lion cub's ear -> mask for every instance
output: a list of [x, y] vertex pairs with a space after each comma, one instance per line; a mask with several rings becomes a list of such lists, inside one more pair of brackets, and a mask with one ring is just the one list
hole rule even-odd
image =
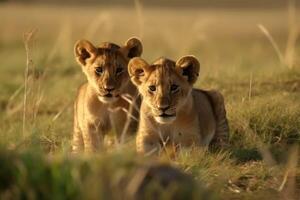
[[86, 63], [87, 59], [96, 57], [97, 52], [97, 48], [93, 46], [94, 45], [90, 42], [86, 40], [81, 40], [77, 41], [74, 47], [74, 51], [77, 62], [82, 65], [86, 65]]
[[179, 59], [176, 63], [176, 69], [182, 76], [186, 78], [186, 79], [190, 84], [194, 84], [196, 81], [199, 75], [200, 68], [200, 64], [196, 57], [192, 56], [183, 56], [183, 57]]
[[128, 71], [130, 78], [131, 76], [131, 81], [136, 85], [138, 86], [139, 85], [143, 82], [144, 78], [149, 71], [150, 70], [150, 66], [149, 65], [146, 61], [139, 57], [134, 57], [136, 58], [131, 59], [128, 64]]
[[143, 51], [143, 47], [141, 41], [137, 38], [134, 37], [129, 39], [125, 42], [125, 47], [124, 45], [121, 49], [122, 52], [125, 56], [126, 57], [130, 59], [132, 58], [141, 56], [141, 55]]

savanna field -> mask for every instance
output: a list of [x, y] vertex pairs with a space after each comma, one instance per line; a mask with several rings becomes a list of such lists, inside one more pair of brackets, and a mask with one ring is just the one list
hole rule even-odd
[[[0, 199], [154, 199], [235, 199], [300, 199], [300, 168], [299, 164], [300, 124], [300, 38], [299, 34], [300, 26], [299, 7], [285, 5], [271, 8], [263, 7], [240, 8], [234, 7], [186, 7], [148, 6], [136, 1], [127, 6], [109, 5], [75, 5], [0, 3], [0, 184]], [[95, 155], [75, 155], [70, 154], [73, 122], [73, 104], [78, 87], [86, 81], [80, 67], [75, 61], [73, 47], [77, 40], [85, 38], [96, 44], [108, 40], [122, 45], [131, 36], [137, 36], [142, 40], [144, 48], [142, 57], [151, 62], [162, 55], [175, 60], [184, 55], [193, 54], [198, 58], [201, 64], [200, 76], [195, 87], [205, 89], [218, 89], [224, 94], [230, 129], [230, 143], [226, 149], [211, 148], [206, 150], [193, 147], [174, 152], [170, 149], [158, 157], [143, 157], [135, 153], [135, 142], [132, 136], [123, 144], [108, 144], [104, 151]], [[170, 181], [168, 187], [162, 187], [158, 182]], [[151, 167], [155, 163], [160, 167]], [[114, 137], [112, 132], [109, 140]]]

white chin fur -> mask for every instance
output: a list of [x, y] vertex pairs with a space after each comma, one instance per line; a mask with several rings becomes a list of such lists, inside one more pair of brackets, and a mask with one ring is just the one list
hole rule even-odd
[[163, 124], [169, 124], [175, 121], [176, 117], [177, 116], [167, 117], [161, 117], [157, 116], [159, 117], [155, 117], [155, 119], [158, 123]]
[[98, 99], [102, 102], [107, 104], [116, 102], [118, 99], [118, 97], [106, 97], [98, 96]]

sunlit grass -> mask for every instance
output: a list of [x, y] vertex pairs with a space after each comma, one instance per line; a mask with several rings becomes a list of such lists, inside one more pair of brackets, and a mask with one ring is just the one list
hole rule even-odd
[[[0, 120], [0, 144], [3, 149], [0, 154], [0, 197], [11, 199], [19, 195], [34, 199], [49, 198], [43, 195], [51, 193], [53, 199], [82, 198], [120, 198], [125, 186], [118, 185], [121, 178], [130, 179], [140, 164], [151, 162], [167, 163], [178, 168], [195, 179], [200, 193], [195, 195], [196, 200], [197, 195], [210, 194], [212, 198], [230, 199], [235, 198], [281, 198], [299, 193], [299, 168], [297, 164], [298, 152], [294, 145], [298, 146], [300, 138], [300, 72], [299, 63], [300, 47], [299, 42], [293, 41], [293, 69], [283, 66], [270, 44], [257, 28], [258, 23], [266, 25], [281, 50], [286, 44], [285, 38], [289, 35], [286, 25], [286, 10], [249, 10], [242, 12], [234, 12], [226, 10], [187, 10], [161, 10], [157, 8], [147, 8], [139, 6], [138, 14], [133, 8], [74, 7], [59, 9], [57, 7], [0, 5], [0, 17], [3, 21], [0, 37]], [[200, 78], [195, 87], [218, 89], [224, 94], [230, 127], [230, 145], [228, 149], [218, 150], [211, 149], [207, 150], [194, 148], [182, 150], [172, 157], [144, 158], [137, 156], [134, 152], [134, 139], [120, 147], [111, 148], [99, 155], [87, 158], [83, 155], [76, 157], [70, 157], [70, 139], [72, 134], [73, 102], [77, 88], [85, 80], [80, 68], [75, 62], [73, 56], [73, 43], [78, 39], [86, 37], [96, 43], [104, 41], [113, 41], [120, 44], [131, 36], [141, 34], [144, 45], [144, 58], [152, 60], [163, 55], [175, 59], [187, 54], [193, 54], [199, 58], [201, 65]], [[24, 71], [26, 67], [26, 53], [22, 40], [23, 32], [31, 28], [37, 28], [30, 51], [35, 69], [28, 72], [30, 95], [27, 100], [28, 106], [25, 124], [26, 134], [23, 134]], [[39, 96], [43, 96], [37, 109], [33, 109]], [[191, 187], [185, 183], [181, 186], [185, 189]], [[292, 192], [286, 188], [297, 189]], [[166, 192], [166, 196], [173, 194]], [[136, 18], [142, 16], [143, 20]]]

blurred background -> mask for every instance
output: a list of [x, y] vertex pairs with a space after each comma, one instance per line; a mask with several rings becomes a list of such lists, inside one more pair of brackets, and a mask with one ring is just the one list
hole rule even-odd
[[[190, 0], [186, 1], [174, 0], [170, 1], [164, 0], [160, 1], [124, 0], [100, 1], [95, 0], [77, 1], [67, 0], [63, 1], [49, 0], [2, 0], [0, 6], [1, 27], [0, 44], [6, 50], [1, 52], [0, 56], [5, 58], [12, 52], [17, 53], [18, 59], [3, 61], [6, 65], [21, 66], [25, 57], [22, 47], [23, 33], [35, 29], [35, 42], [39, 56], [34, 60], [39, 63], [44, 55], [43, 51], [47, 52], [48, 57], [52, 62], [60, 57], [71, 56], [70, 58], [62, 58], [59, 63], [64, 62], [72, 62], [72, 49], [74, 42], [78, 39], [85, 38], [97, 43], [104, 41], [113, 41], [120, 44], [133, 35], [142, 38], [145, 45], [145, 58], [152, 60], [159, 56], [166, 56], [176, 59], [181, 55], [190, 53], [199, 54], [201, 60], [205, 63], [208, 54], [214, 58], [209, 61], [216, 61], [222, 57], [222, 65], [226, 66], [229, 58], [230, 63], [234, 59], [240, 59], [240, 55], [231, 53], [236, 48], [243, 52], [244, 56], [254, 53], [251, 57], [262, 56], [260, 52], [271, 53], [267, 57], [276, 59], [276, 52], [272, 51], [272, 46], [257, 25], [262, 24], [272, 35], [282, 52], [287, 51], [287, 42], [291, 45], [295, 44], [296, 27], [300, 24], [300, 17], [296, 17], [295, 11], [299, 8], [295, 0], [248, 0], [222, 0], [202, 1]], [[202, 69], [209, 67], [216, 67], [216, 64], [211, 63]], [[261, 49], [264, 44], [268, 44], [266, 51]], [[249, 58], [245, 58], [246, 63]]]

